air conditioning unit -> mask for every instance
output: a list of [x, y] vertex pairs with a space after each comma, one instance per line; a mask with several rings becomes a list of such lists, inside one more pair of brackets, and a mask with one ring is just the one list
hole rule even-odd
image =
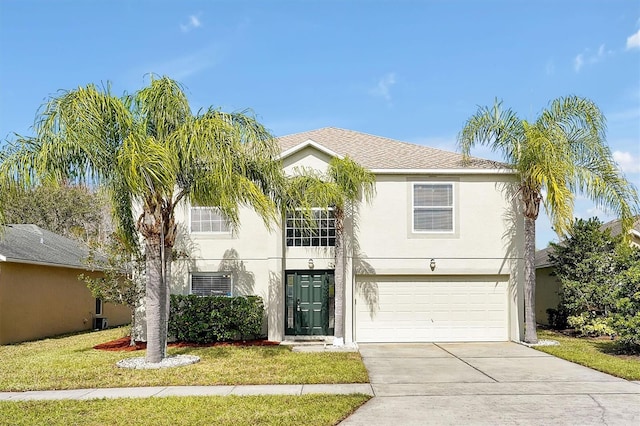
[[107, 329], [108, 327], [108, 322], [107, 318], [100, 317], [102, 318], [94, 318], [94, 329], [101, 330]]

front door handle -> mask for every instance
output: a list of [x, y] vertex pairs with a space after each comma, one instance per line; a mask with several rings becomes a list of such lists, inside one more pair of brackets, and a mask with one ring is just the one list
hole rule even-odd
[[302, 311], [301, 310], [300, 305], [300, 299], [297, 299], [296, 307], [298, 312]]

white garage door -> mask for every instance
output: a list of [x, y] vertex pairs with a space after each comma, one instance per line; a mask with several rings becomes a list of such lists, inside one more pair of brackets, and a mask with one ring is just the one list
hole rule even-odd
[[507, 277], [465, 277], [451, 276], [435, 280], [428, 277], [358, 277], [356, 281], [355, 328], [357, 342], [427, 342], [504, 341], [508, 340], [508, 310]]

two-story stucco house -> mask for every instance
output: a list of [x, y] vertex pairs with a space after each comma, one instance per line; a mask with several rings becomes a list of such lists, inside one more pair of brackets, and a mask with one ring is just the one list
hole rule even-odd
[[[375, 195], [371, 203], [358, 205], [357, 217], [346, 217], [344, 336], [346, 344], [357, 342], [520, 341], [523, 328], [523, 260], [523, 220], [513, 193], [516, 176], [502, 164], [476, 158], [464, 166], [460, 154], [337, 128], [324, 128], [279, 138], [283, 168], [289, 175], [300, 166], [324, 170], [332, 157], [348, 156], [374, 173], [376, 178]], [[182, 224], [182, 245], [187, 256], [174, 262], [173, 293], [190, 294], [260, 295], [264, 298], [267, 314], [268, 339], [278, 341], [305, 336], [333, 336], [335, 299], [334, 264], [335, 223], [331, 213], [319, 209], [315, 215], [318, 227], [311, 235], [299, 212], [289, 212], [280, 225], [269, 231], [258, 216], [249, 209], [240, 211], [240, 228], [232, 232], [215, 209], [185, 206], [177, 211], [177, 218]]]

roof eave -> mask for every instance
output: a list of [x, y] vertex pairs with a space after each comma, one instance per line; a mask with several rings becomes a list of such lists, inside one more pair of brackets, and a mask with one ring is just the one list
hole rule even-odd
[[345, 157], [337, 153], [310, 139], [299, 144], [280, 153], [279, 158], [281, 160], [291, 155], [308, 147], [312, 147], [332, 157], [341, 159]]
[[80, 265], [59, 264], [55, 263], [35, 261], [31, 260], [24, 259], [8, 258], [4, 256], [0, 255], [0, 261], [11, 263], [29, 264], [41, 266], [59, 267], [63, 268], [83, 270], [89, 271], [89, 269]]
[[471, 174], [480, 174], [487, 175], [504, 174], [513, 175], [518, 173], [515, 170], [503, 168], [499, 169], [470, 169], [467, 168], [463, 169], [371, 169], [370, 171], [376, 174], [449, 174], [453, 175], [464, 174], [466, 175]]

